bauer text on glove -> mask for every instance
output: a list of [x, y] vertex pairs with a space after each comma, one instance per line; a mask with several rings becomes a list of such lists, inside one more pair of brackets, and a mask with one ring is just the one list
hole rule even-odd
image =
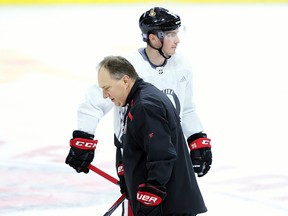
[[167, 195], [164, 188], [158, 188], [152, 185], [146, 184], [140, 184], [138, 188], [137, 196], [137, 200], [140, 204], [140, 207], [137, 215], [142, 216], [162, 216], [162, 203], [166, 196]]

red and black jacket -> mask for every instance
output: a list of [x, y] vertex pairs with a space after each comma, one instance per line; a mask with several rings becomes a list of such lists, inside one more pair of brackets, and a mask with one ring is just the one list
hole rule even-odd
[[183, 134], [179, 118], [173, 105], [169, 98], [157, 88], [139, 78], [136, 81], [127, 98], [128, 109], [126, 115], [126, 121], [122, 138], [123, 150], [123, 159], [125, 179], [132, 207], [134, 211], [134, 215], [137, 215], [137, 208], [140, 206], [136, 199], [138, 185], [145, 183], [151, 184], [157, 187], [166, 188], [167, 196], [163, 203], [163, 215], [177, 213], [196, 214], [206, 212], [207, 210], [196, 180], [188, 150], [186, 140]]

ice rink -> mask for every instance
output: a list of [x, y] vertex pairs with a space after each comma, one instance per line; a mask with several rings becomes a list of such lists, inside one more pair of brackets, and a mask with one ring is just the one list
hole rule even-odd
[[[134, 5], [121, 4], [115, 5], [6, 6], [0, 6], [0, 177], [0, 216], [70, 216], [87, 215], [102, 216], [120, 195], [119, 188], [95, 173], [79, 174], [64, 163], [69, 147], [68, 143], [72, 133], [76, 126], [76, 108], [87, 88], [96, 81], [96, 66], [98, 61], [108, 54], [121, 54], [145, 45], [142, 41], [138, 24], [140, 14], [153, 6], [163, 6], [180, 15], [185, 26], [179, 49], [189, 56], [193, 65], [195, 97], [198, 112], [206, 131], [212, 140], [213, 150], [213, 166], [208, 175], [197, 179], [208, 208], [207, 216], [288, 216], [288, 161], [287, 157], [288, 111], [287, 99], [288, 89], [288, 4], [158, 4]], [[114, 166], [115, 148], [113, 144], [112, 116], [110, 112], [101, 122], [95, 134], [99, 141], [93, 164], [116, 177]], [[120, 216], [119, 209], [114, 215]]]

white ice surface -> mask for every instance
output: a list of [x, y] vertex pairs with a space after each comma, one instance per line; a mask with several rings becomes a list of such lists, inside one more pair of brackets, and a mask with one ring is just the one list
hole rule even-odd
[[[88, 86], [96, 81], [95, 66], [102, 57], [109, 54], [120, 54], [144, 45], [138, 27], [138, 19], [141, 13], [153, 5], [123, 5], [114, 6], [96, 5], [58, 6], [0, 7], [0, 179], [0, 216], [55, 216], [102, 215], [120, 195], [118, 188], [93, 172], [87, 174], [78, 174], [63, 162], [69, 150], [68, 142], [76, 125], [76, 113], [77, 105]], [[287, 103], [288, 43], [288, 4], [217, 5], [191, 4], [186, 5], [160, 4], [181, 15], [186, 30], [179, 48], [185, 51], [191, 58], [194, 69], [195, 95], [198, 111], [208, 135], [212, 138], [214, 159], [212, 169], [208, 175], [198, 180], [209, 211], [205, 215], [210, 216], [247, 215], [288, 216], [288, 200], [287, 137], [288, 107]], [[112, 117], [110, 112], [101, 122], [96, 132], [99, 142], [93, 164], [115, 177]], [[114, 215], [120, 215], [119, 209]]]

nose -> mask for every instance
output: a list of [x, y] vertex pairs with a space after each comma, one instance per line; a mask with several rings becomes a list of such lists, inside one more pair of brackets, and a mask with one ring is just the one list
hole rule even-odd
[[175, 40], [176, 45], [177, 44], [180, 43], [180, 39], [178, 33]]
[[102, 92], [103, 96], [104, 99], [108, 98], [109, 94], [108, 96], [108, 92], [107, 94], [103, 89], [103, 94]]

